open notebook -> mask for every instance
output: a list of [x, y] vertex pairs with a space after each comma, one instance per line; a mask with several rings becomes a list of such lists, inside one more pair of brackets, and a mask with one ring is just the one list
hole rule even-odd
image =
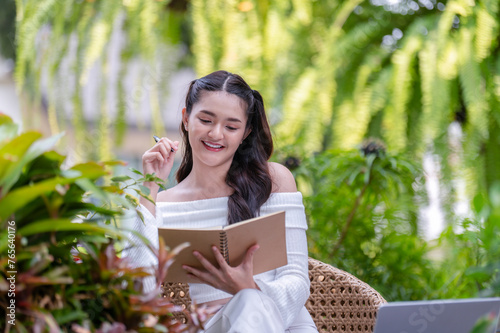
[[182, 267], [183, 264], [200, 269], [204, 269], [192, 253], [194, 249], [198, 251], [214, 265], [218, 265], [211, 249], [211, 245], [216, 245], [228, 263], [232, 266], [237, 266], [242, 262], [248, 248], [255, 244], [259, 244], [259, 250], [255, 253], [253, 262], [254, 274], [262, 273], [283, 266], [287, 264], [285, 217], [285, 210], [239, 222], [231, 225], [200, 229], [186, 229], [159, 227], [158, 235], [163, 238], [166, 245], [172, 249], [181, 244], [187, 242], [191, 244], [176, 256], [175, 260], [168, 270], [165, 282], [197, 282], [190, 278]]

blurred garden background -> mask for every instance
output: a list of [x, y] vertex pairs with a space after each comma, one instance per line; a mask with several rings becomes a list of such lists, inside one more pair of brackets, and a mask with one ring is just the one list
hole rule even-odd
[[[500, 296], [500, 1], [494, 0], [170, 0], [0, 0], [0, 112], [10, 116], [21, 132], [34, 130], [47, 138], [65, 132], [53, 145], [60, 156], [46, 148], [44, 161], [58, 170], [118, 159], [129, 164], [107, 163], [115, 178], [100, 172], [87, 173], [84, 181], [72, 179], [80, 192], [112, 193], [114, 203], [123, 193], [117, 184], [139, 175], [129, 168], [140, 169], [141, 154], [153, 144], [152, 134], [177, 139], [183, 100], [189, 81], [221, 68], [239, 74], [263, 95], [275, 140], [275, 152], [272, 160], [284, 164], [294, 173], [306, 207], [310, 256], [352, 273], [379, 291], [387, 301]], [[0, 208], [13, 204], [9, 194], [29, 183], [23, 177], [32, 160], [22, 165], [13, 179], [10, 167], [12, 153], [0, 156]], [[19, 212], [33, 211], [35, 196], [0, 215], [4, 224], [10, 216], [30, 224], [33, 218]], [[4, 133], [0, 133], [0, 152], [4, 153], [16, 130], [4, 116]], [[50, 205], [51, 196], [40, 190], [42, 208], [52, 207], [46, 218], [65, 205]], [[55, 262], [50, 257], [36, 274], [45, 274]], [[91, 208], [108, 217], [114, 213], [101, 211], [98, 204]], [[55, 321], [69, 323], [72, 319], [61, 315]], [[175, 184], [173, 172], [165, 187]], [[96, 199], [107, 203], [108, 197], [100, 195]], [[51, 190], [55, 197], [60, 189], [55, 186]]]

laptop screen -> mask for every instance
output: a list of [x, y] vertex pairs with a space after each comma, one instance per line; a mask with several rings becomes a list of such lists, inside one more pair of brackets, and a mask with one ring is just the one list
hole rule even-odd
[[497, 333], [498, 322], [500, 314], [500, 298], [478, 298], [474, 299], [439, 300], [429, 301], [397, 302], [383, 304], [378, 310], [376, 323], [374, 333], [470, 333], [476, 324], [481, 324], [488, 327], [487, 333]]

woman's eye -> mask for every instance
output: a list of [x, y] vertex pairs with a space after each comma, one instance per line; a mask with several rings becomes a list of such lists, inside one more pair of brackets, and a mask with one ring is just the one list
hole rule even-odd
[[200, 117], [200, 121], [204, 123], [208, 123], [211, 121], [209, 120], [201, 119]]
[[236, 130], [238, 129], [236, 128], [232, 128], [234, 127], [227, 126], [228, 129], [233, 131]]

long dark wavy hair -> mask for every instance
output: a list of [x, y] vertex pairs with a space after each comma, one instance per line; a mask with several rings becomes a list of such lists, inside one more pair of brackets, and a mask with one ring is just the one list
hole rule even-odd
[[[194, 80], [190, 83], [185, 102], [187, 117], [191, 112], [193, 107], [200, 99], [204, 91], [223, 91], [240, 97], [246, 104], [247, 123], [245, 130], [251, 129], [250, 133], [236, 151], [231, 165], [226, 176], [225, 182], [235, 191], [229, 196], [228, 205], [228, 223], [231, 224], [260, 215], [260, 208], [269, 198], [272, 188], [272, 182], [267, 163], [273, 151], [273, 144], [271, 132], [268, 123], [261, 94], [257, 91], [252, 89], [239, 75], [223, 71], [216, 71], [204, 77]], [[188, 176], [193, 166], [192, 148], [189, 141], [188, 134], [181, 121], [180, 129], [183, 137], [184, 145], [183, 159], [176, 175], [176, 180], [180, 182]]]

